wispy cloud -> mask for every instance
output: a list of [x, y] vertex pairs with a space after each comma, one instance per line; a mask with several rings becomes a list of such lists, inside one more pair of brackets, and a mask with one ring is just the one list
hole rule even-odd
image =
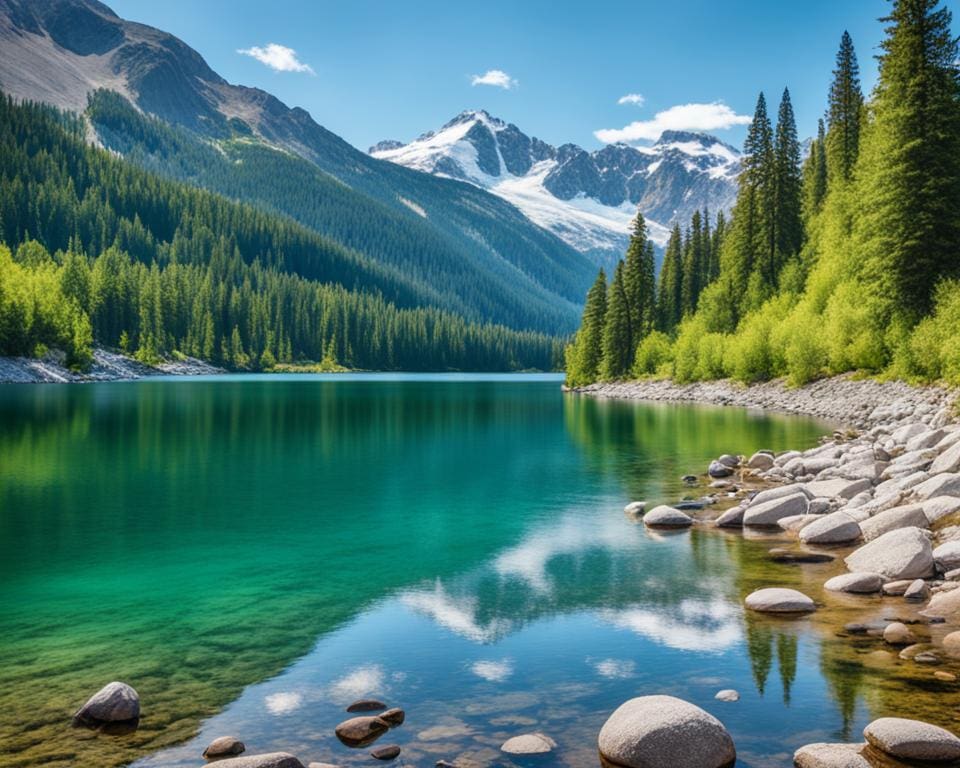
[[492, 69], [481, 75], [472, 75], [471, 80], [471, 86], [484, 85], [498, 87], [507, 90], [514, 88], [518, 85], [518, 81], [502, 70], [496, 69]]
[[315, 74], [314, 70], [308, 65], [299, 60], [294, 49], [275, 43], [269, 43], [263, 47], [255, 46], [245, 49], [238, 49], [237, 53], [252, 57], [277, 72], [294, 72]]
[[676, 105], [657, 113], [653, 119], [633, 122], [621, 129], [600, 129], [593, 133], [602, 142], [607, 143], [655, 140], [666, 130], [697, 131], [725, 130], [735, 126], [749, 124], [752, 120], [751, 116], [737, 114], [734, 110], [721, 102]]
[[294, 692], [276, 692], [265, 697], [265, 702], [267, 709], [271, 714], [278, 715], [286, 714], [295, 710], [300, 707], [302, 700], [301, 694]]
[[505, 659], [501, 661], [478, 661], [473, 664], [471, 669], [474, 674], [490, 682], [502, 682], [511, 676], [513, 672], [513, 665], [509, 660]]
[[639, 107], [644, 105], [645, 101], [645, 97], [641, 94], [637, 93], [629, 93], [619, 98], [617, 103], [620, 105], [628, 105], [626, 104], [634, 105]]

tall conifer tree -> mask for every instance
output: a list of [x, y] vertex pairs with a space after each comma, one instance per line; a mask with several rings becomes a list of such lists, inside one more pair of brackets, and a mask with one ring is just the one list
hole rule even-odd
[[672, 332], [678, 324], [681, 312], [682, 237], [679, 224], [675, 224], [673, 228], [666, 248], [659, 278], [657, 305], [658, 315], [658, 326], [661, 331], [668, 333]]
[[827, 169], [841, 181], [848, 181], [851, 175], [859, 153], [860, 123], [863, 106], [863, 98], [859, 77], [859, 68], [852, 40], [848, 32], [844, 31], [836, 59], [836, 67], [833, 72], [833, 80], [829, 91], [828, 122], [829, 128], [826, 139]]
[[774, 249], [773, 272], [767, 276], [767, 284], [775, 287], [779, 272], [786, 260], [798, 253], [802, 244], [803, 230], [801, 215], [801, 193], [800, 148], [789, 90], [785, 88], [779, 108], [774, 151], [774, 172], [775, 200], [774, 215], [776, 239]]
[[606, 380], [620, 379], [628, 374], [632, 366], [634, 350], [631, 346], [631, 337], [629, 303], [625, 285], [625, 274], [624, 261], [620, 260], [617, 265], [612, 283], [609, 289], [603, 334], [601, 377]]

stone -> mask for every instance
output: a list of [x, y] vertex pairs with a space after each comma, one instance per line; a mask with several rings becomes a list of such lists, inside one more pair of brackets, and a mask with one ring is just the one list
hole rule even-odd
[[403, 724], [405, 720], [405, 713], [403, 709], [397, 708], [391, 708], [381, 713], [379, 717], [386, 722], [392, 728], [397, 727]]
[[882, 588], [883, 594], [890, 596], [902, 596], [914, 581], [910, 579], [903, 579], [884, 583]]
[[681, 480], [687, 485], [696, 485], [698, 478], [694, 475], [684, 475]]
[[917, 642], [916, 636], [912, 632], [906, 625], [900, 622], [892, 622], [883, 630], [883, 639], [888, 643], [892, 645], [909, 645]]
[[375, 749], [370, 752], [370, 756], [378, 760], [387, 761], [397, 758], [401, 752], [401, 747], [398, 745], [385, 745]]
[[960, 496], [960, 474], [956, 473], [942, 473], [936, 475], [914, 487], [913, 491], [919, 499], [928, 499], [940, 496], [951, 496], [955, 497]]
[[389, 724], [380, 717], [370, 716], [361, 716], [346, 720], [336, 727], [335, 732], [339, 740], [347, 746], [355, 748], [367, 746], [375, 741], [389, 729]]
[[927, 428], [922, 423], [914, 422], [897, 428], [891, 435], [891, 439], [896, 443], [901, 444], [905, 444], [911, 439], [926, 432]]
[[867, 725], [864, 731], [864, 736], [870, 745], [888, 755], [903, 760], [918, 760], [944, 762], [960, 759], [960, 739], [948, 731], [935, 725], [915, 720], [888, 717], [876, 720]]
[[799, 532], [799, 540], [808, 544], [835, 544], [851, 542], [859, 538], [861, 534], [860, 525], [846, 513], [839, 511], [821, 517], [803, 528]]
[[873, 764], [862, 754], [867, 744], [814, 743], [802, 747], [795, 752], [793, 758], [795, 768], [873, 768]]
[[803, 493], [809, 500], [815, 496], [806, 490], [805, 485], [798, 483], [794, 483], [766, 489], [755, 494], [749, 501], [749, 505], [759, 505], [775, 499], [781, 499], [799, 493]]
[[940, 664], [940, 659], [932, 651], [922, 651], [914, 655], [913, 660], [915, 663], [924, 664]]
[[115, 681], [109, 683], [92, 696], [73, 716], [74, 723], [81, 725], [95, 725], [103, 723], [120, 723], [136, 721], [140, 716], [140, 702], [138, 693], [128, 684]]
[[624, 507], [624, 512], [629, 515], [639, 516], [644, 513], [646, 505], [646, 501], [635, 501], [628, 504]]
[[375, 699], [360, 699], [350, 704], [346, 709], [347, 713], [366, 712], [377, 711], [386, 709], [387, 705], [383, 702]]
[[769, 550], [770, 559], [774, 562], [789, 564], [806, 564], [830, 562], [835, 559], [832, 555], [822, 552], [815, 552], [807, 550], [777, 547]]
[[774, 460], [773, 456], [765, 452], [759, 452], [752, 455], [746, 465], [750, 468], [764, 470], [772, 468], [774, 465]]
[[245, 751], [245, 745], [238, 738], [231, 736], [222, 736], [213, 740], [202, 753], [203, 757], [208, 760], [239, 755]]
[[960, 610], [960, 589], [955, 589], [950, 591], [943, 591], [932, 595], [929, 602], [920, 613], [923, 616], [929, 618], [945, 618], [956, 617]]
[[917, 504], [896, 507], [883, 511], [859, 524], [865, 541], [871, 541], [889, 531], [908, 527], [927, 528], [929, 524], [921, 505]]
[[809, 515], [821, 515], [829, 513], [832, 509], [832, 503], [831, 499], [824, 497], [816, 497], [809, 501], [807, 513]]
[[845, 592], [859, 594], [866, 594], [879, 592], [882, 587], [882, 577], [877, 573], [851, 573], [838, 575], [830, 579], [823, 585], [828, 591]]
[[940, 670], [934, 671], [934, 677], [938, 679], [945, 682], [951, 682], [956, 681], [957, 678], [955, 674]]
[[785, 588], [764, 588], [753, 592], [744, 600], [747, 608], [758, 612], [771, 613], [805, 613], [815, 611], [816, 607], [812, 599], [797, 590]]
[[276, 752], [222, 759], [215, 762], [216, 768], [304, 768], [303, 763], [292, 754], [284, 752]]
[[732, 738], [720, 721], [702, 709], [688, 702], [667, 695], [653, 695], [634, 698], [626, 702], [613, 712], [600, 731], [598, 743], [601, 756], [623, 768], [650, 768], [654, 766], [673, 766], [687, 768], [727, 768], [736, 762], [736, 752]]
[[943, 518], [960, 511], [960, 498], [948, 496], [938, 496], [933, 498], [923, 501], [921, 505], [929, 524], [933, 524]]
[[708, 475], [713, 478], [721, 478], [728, 477], [734, 474], [733, 469], [725, 464], [724, 464], [719, 461], [715, 460], [710, 463], [708, 470]]
[[845, 558], [848, 569], [853, 572], [863, 572], [878, 573], [890, 580], [924, 578], [931, 577], [934, 572], [934, 564], [930, 542], [922, 530], [915, 527], [892, 530], [861, 546]]
[[781, 518], [806, 513], [809, 501], [807, 495], [803, 493], [796, 493], [791, 495], [779, 498], [775, 498], [758, 504], [755, 499], [746, 509], [743, 520], [743, 526], [776, 526]]
[[960, 470], [960, 444], [954, 444], [934, 459], [930, 467], [930, 473], [934, 475], [942, 473], [954, 473]]
[[714, 698], [719, 701], [730, 703], [737, 702], [740, 697], [738, 691], [731, 689], [724, 689], [717, 692]]
[[949, 541], [940, 545], [933, 550], [932, 554], [938, 570], [945, 573], [960, 568], [960, 541]]
[[[905, 447], [907, 452], [917, 451], [935, 447], [948, 433], [942, 429], [932, 429], [918, 435], [908, 441]], [[941, 470], [944, 471], [954, 471], [952, 470]]]
[[797, 532], [819, 518], [822, 515], [806, 514], [804, 515], [795, 515], [780, 519], [777, 525], [782, 529], [791, 532]]
[[903, 595], [906, 600], [913, 601], [921, 601], [925, 600], [929, 597], [930, 591], [926, 583], [921, 579], [916, 579], [908, 586]]
[[819, 480], [808, 483], [804, 486], [812, 497], [842, 498], [848, 500], [853, 498], [862, 492], [869, 490], [873, 486], [868, 479], [853, 480], [853, 481], [841, 478], [833, 478], [835, 479]]
[[646, 514], [643, 519], [645, 525], [651, 527], [686, 527], [692, 525], [693, 519], [688, 515], [681, 511], [669, 506], [664, 505], [660, 505], [655, 507]]
[[741, 462], [739, 457], [729, 454], [724, 454], [717, 459], [718, 462], [726, 466], [731, 468], [735, 468], [739, 466]]
[[542, 733], [531, 733], [514, 737], [508, 740], [501, 745], [501, 751], [510, 754], [519, 755], [542, 754], [551, 752], [557, 745], [554, 740]]
[[741, 527], [745, 510], [745, 506], [739, 505], [729, 509], [724, 512], [716, 519], [715, 524], [718, 527]]

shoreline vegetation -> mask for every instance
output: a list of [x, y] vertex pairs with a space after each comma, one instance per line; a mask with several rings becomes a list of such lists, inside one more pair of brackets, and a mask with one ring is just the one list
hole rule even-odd
[[709, 213], [696, 213], [686, 230], [673, 229], [658, 281], [654, 280], [645, 223], [638, 215], [629, 246], [609, 281], [602, 269], [586, 298], [581, 326], [565, 354], [568, 386], [654, 375], [683, 383], [731, 378], [748, 384], [783, 377], [795, 385], [851, 371], [921, 382], [960, 382], [960, 259], [960, 56], [949, 9], [936, 0], [896, 0], [885, 18], [877, 84], [869, 100], [862, 93], [853, 39], [843, 32], [827, 97], [826, 114], [803, 162], [789, 90], [784, 89], [774, 121], [761, 92], [745, 143], [737, 200], [729, 219], [718, 218], [712, 228]]

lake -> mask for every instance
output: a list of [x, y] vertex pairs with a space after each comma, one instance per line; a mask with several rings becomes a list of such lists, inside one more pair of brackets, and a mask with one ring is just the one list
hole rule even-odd
[[[607, 715], [624, 700], [640, 694], [669, 693], [692, 701], [718, 716], [732, 732], [743, 767], [786, 765], [794, 748], [811, 741], [852, 739], [873, 716], [909, 708], [943, 724], [960, 701], [898, 668], [886, 652], [835, 637], [838, 624], [883, 609], [880, 598], [824, 597], [817, 589], [831, 565], [792, 567], [768, 562], [769, 540], [701, 527], [675, 535], [652, 534], [622, 511], [628, 500], [674, 501], [687, 492], [679, 479], [721, 453], [811, 447], [830, 426], [808, 419], [721, 408], [601, 401], [562, 393], [557, 376], [252, 375], [72, 385], [0, 387], [0, 766], [196, 766], [206, 742], [226, 733], [242, 737], [248, 752], [291, 750], [303, 760], [370, 765], [368, 750], [347, 750], [332, 734], [350, 700], [372, 694], [406, 710], [406, 723], [380, 740], [404, 747], [397, 764], [427, 766], [442, 758], [466, 765], [514, 765], [497, 748], [509, 736], [542, 730], [559, 743], [544, 765], [597, 766], [596, 736]], [[137, 733], [115, 738], [69, 727], [70, 715], [92, 693], [114, 678], [131, 683], [141, 694], [143, 717]], [[831, 604], [804, 620], [767, 619], [743, 614], [742, 598], [756, 586], [797, 585]], [[716, 690], [733, 687], [742, 695], [734, 704], [714, 701]]]

